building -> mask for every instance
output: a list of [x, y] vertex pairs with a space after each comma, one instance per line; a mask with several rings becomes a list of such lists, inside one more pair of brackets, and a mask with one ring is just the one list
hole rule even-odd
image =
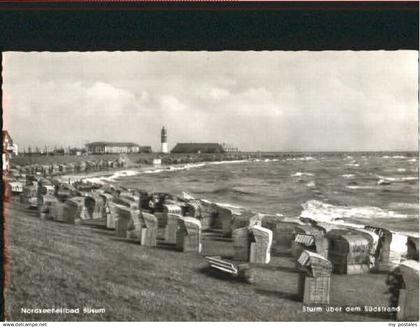
[[79, 148], [73, 147], [75, 148], [70, 148], [69, 150], [69, 154], [72, 155], [80, 156], [87, 151], [85, 150], [87, 149]]
[[9, 131], [4, 130], [3, 133], [3, 152], [5, 151], [9, 152], [11, 156], [17, 156], [18, 154], [18, 145], [15, 143], [13, 141], [8, 132]]
[[4, 130], [2, 133], [3, 139], [3, 147], [2, 160], [2, 164], [3, 174], [7, 172], [10, 168], [10, 158], [17, 155], [18, 153], [18, 148], [17, 144], [14, 143], [8, 131]]
[[222, 145], [217, 143], [178, 143], [172, 150], [171, 152], [174, 153], [224, 153], [225, 151]]
[[95, 154], [103, 154], [124, 153], [139, 153], [141, 148], [138, 144], [127, 142], [94, 142], [86, 144], [86, 149], [88, 153]]
[[142, 153], [152, 153], [152, 149], [151, 146], [140, 146], [139, 148], [139, 152]]
[[166, 131], [165, 127], [162, 127], [161, 134], [161, 152], [164, 153], [168, 153], [169, 151], [168, 152], [167, 135], [167, 129]]
[[225, 152], [239, 152], [239, 149], [238, 148], [233, 146], [233, 145], [225, 143], [222, 143], [222, 146]]

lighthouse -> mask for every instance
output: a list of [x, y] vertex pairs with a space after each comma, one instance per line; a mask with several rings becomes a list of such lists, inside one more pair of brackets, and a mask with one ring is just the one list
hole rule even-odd
[[161, 135], [161, 152], [164, 153], [168, 153], [167, 135], [167, 131], [164, 126], [163, 128], [162, 126]]

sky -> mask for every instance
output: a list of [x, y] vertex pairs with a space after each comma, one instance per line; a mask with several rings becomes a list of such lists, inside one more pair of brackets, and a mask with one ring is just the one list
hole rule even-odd
[[3, 126], [22, 150], [27, 147], [82, 146], [88, 142], [101, 141], [131, 142], [151, 146], [157, 152], [160, 147], [160, 131], [163, 125], [167, 128], [170, 149], [178, 142], [226, 142], [246, 151], [406, 151], [418, 150], [418, 97], [417, 93], [418, 51], [233, 51], [203, 52], [7, 52], [3, 53]]

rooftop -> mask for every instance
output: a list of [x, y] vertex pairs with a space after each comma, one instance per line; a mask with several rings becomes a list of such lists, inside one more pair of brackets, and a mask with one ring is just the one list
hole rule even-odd
[[175, 147], [170, 151], [175, 153], [176, 152], [181, 153], [183, 152], [188, 153], [192, 153], [201, 152], [206, 153], [224, 152], [223, 148], [220, 144], [216, 143], [177, 143]]
[[139, 147], [139, 145], [135, 143], [129, 142], [90, 142], [92, 143], [87, 143], [86, 146], [110, 146], [125, 147], [123, 146], [132, 147]]

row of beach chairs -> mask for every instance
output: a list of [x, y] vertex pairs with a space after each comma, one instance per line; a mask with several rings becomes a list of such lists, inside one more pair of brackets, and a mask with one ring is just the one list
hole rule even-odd
[[[395, 251], [393, 242], [398, 241], [398, 235], [382, 228], [367, 226], [361, 229], [306, 223], [277, 216], [256, 214], [245, 209], [213, 203], [203, 200], [177, 198], [163, 193], [150, 195], [146, 191], [90, 185], [72, 185], [55, 182], [45, 178], [39, 178], [36, 182], [26, 183], [21, 194], [21, 201], [38, 209], [40, 217], [66, 223], [77, 224], [98, 224], [115, 231], [116, 236], [133, 240], [143, 246], [154, 247], [158, 244], [159, 231], [163, 230], [162, 237], [165, 243], [172, 245], [179, 251], [198, 253], [202, 252], [202, 231], [218, 229], [223, 236], [233, 240], [233, 257], [210, 256], [204, 257], [211, 269], [248, 282], [254, 281], [252, 266], [269, 264], [273, 255], [288, 254], [294, 257], [299, 275], [297, 290], [300, 300], [306, 304], [330, 304], [330, 274], [356, 274], [380, 271], [387, 271], [400, 277], [400, 283], [392, 282], [393, 302], [397, 293], [397, 302], [404, 308], [397, 318], [401, 320], [411, 320], [417, 317], [412, 309], [416, 292], [418, 297], [418, 280], [411, 276], [418, 276], [418, 238], [406, 236], [407, 253], [405, 258]], [[411, 287], [416, 283], [417, 287]]]

